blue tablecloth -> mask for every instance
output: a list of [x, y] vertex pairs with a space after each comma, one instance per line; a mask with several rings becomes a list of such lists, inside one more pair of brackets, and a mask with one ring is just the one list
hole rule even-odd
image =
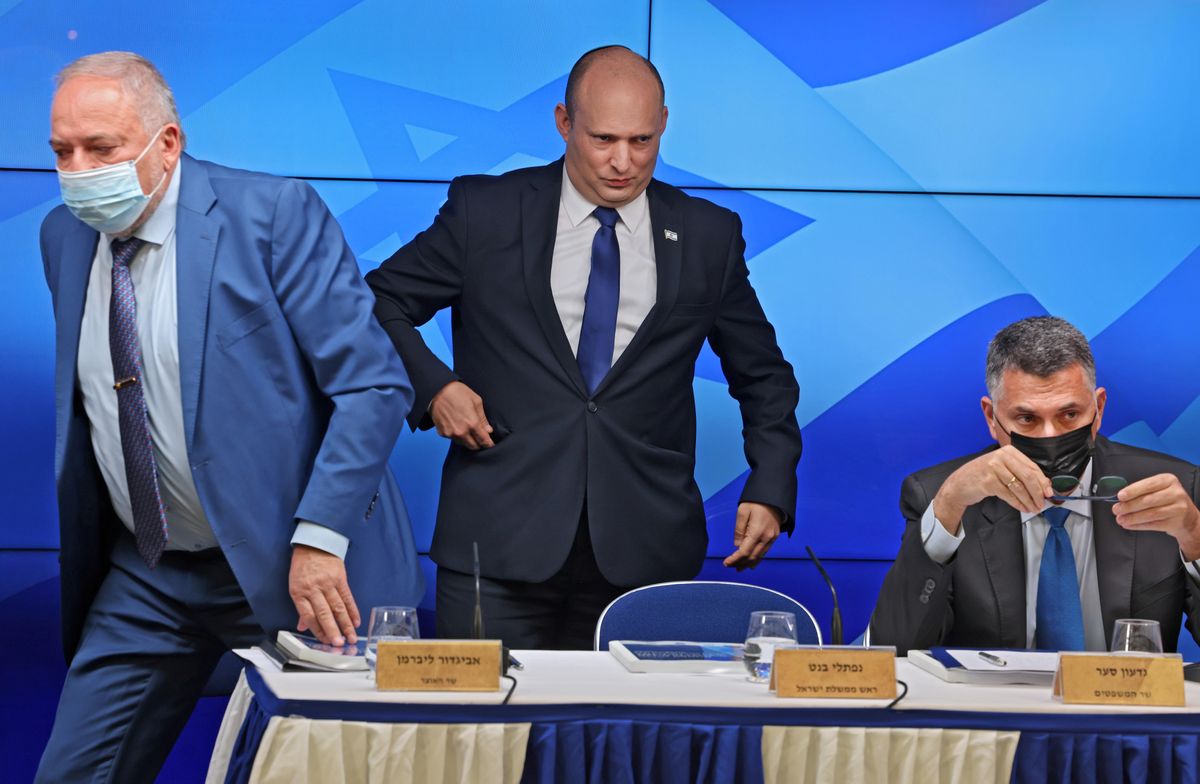
[[531, 724], [523, 782], [762, 782], [763, 776], [761, 749], [763, 725], [898, 727], [1015, 730], [1021, 732], [1012, 779], [1021, 782], [1116, 782], [1121, 781], [1200, 782], [1200, 714], [1073, 714], [864, 709], [816, 709], [768, 710], [630, 705], [430, 705], [281, 700], [273, 694], [252, 666], [245, 673], [254, 696], [236, 741], [226, 782], [248, 782], [256, 752], [273, 715], [375, 722], [442, 723], [527, 722]]

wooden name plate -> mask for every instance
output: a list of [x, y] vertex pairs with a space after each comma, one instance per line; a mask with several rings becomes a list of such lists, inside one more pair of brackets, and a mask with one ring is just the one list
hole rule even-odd
[[1185, 697], [1182, 659], [1179, 654], [1137, 655], [1124, 654], [1118, 655], [1079, 653], [1061, 653], [1059, 659], [1059, 666], [1054, 680], [1053, 696], [1062, 698], [1064, 703], [1181, 707], [1185, 705]]
[[383, 641], [379, 643], [376, 664], [376, 688], [383, 690], [436, 691], [496, 691], [499, 687], [501, 664], [501, 642], [497, 640], [414, 640], [410, 641]]
[[821, 648], [807, 647], [776, 649], [772, 669], [772, 680], [777, 696], [793, 698], [894, 699], [897, 692], [895, 661], [895, 649], [891, 647], [864, 648], [855, 646]]

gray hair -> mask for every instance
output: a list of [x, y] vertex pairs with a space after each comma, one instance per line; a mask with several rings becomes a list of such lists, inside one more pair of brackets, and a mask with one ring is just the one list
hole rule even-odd
[[159, 71], [150, 61], [133, 52], [109, 51], [81, 57], [64, 67], [56, 76], [56, 86], [60, 87], [71, 78], [86, 76], [114, 79], [119, 82], [123, 91], [133, 103], [146, 133], [150, 135], [168, 123], [180, 125], [181, 146], [186, 143], [172, 91]]
[[999, 397], [1004, 373], [1011, 368], [1044, 379], [1075, 364], [1081, 366], [1089, 384], [1094, 390], [1096, 382], [1095, 361], [1086, 337], [1073, 325], [1061, 318], [1050, 316], [1036, 316], [1017, 321], [1000, 330], [989, 344], [986, 363], [986, 382], [989, 396], [994, 400]]

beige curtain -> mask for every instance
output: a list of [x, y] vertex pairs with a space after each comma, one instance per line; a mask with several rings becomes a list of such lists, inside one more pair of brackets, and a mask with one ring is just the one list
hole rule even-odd
[[1015, 731], [814, 727], [763, 727], [762, 747], [765, 784], [848, 784], [852, 782], [887, 782], [891, 784], [950, 784], [960, 782], [1008, 784], [1020, 732]]

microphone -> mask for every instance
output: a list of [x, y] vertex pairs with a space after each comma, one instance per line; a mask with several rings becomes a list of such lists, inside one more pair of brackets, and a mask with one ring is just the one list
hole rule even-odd
[[475, 598], [473, 624], [473, 637], [476, 639], [484, 639], [484, 628], [481, 601], [481, 573], [478, 546], [477, 542], [473, 542], [473, 553], [474, 557], [473, 568]]
[[[478, 546], [477, 542], [473, 542], [473, 570], [475, 598], [472, 635], [474, 639], [483, 639], [485, 635], [481, 598], [481, 573]], [[502, 645], [501, 668], [501, 674], [507, 676], [509, 669], [524, 670], [523, 665], [511, 655], [508, 647]]]
[[832, 597], [833, 605], [831, 620], [831, 641], [833, 645], [843, 645], [842, 619], [836, 591], [833, 582], [825, 569], [811, 548], [806, 544], [805, 548], [809, 556], [827, 585]]

